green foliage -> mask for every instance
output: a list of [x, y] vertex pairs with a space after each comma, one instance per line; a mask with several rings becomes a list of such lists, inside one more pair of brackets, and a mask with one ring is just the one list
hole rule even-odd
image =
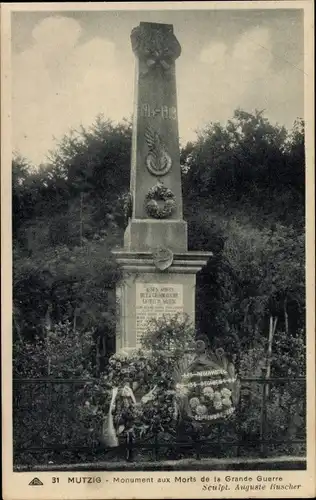
[[151, 379], [154, 369], [154, 364], [150, 356], [140, 349], [137, 349], [129, 355], [123, 351], [124, 352], [119, 352], [110, 357], [108, 366], [104, 375], [104, 382], [109, 389], [113, 387], [122, 387], [127, 384], [132, 384], [133, 380], [137, 386], [134, 385], [133, 390], [137, 389], [141, 384], [143, 391], [148, 391], [152, 382]]
[[[139, 438], [145, 434], [149, 436], [161, 432], [172, 434], [175, 432], [175, 386], [179, 378], [179, 373], [188, 351], [192, 348], [195, 332], [187, 318], [174, 317], [169, 319], [163, 319], [152, 324], [142, 341], [142, 347], [128, 354], [123, 351], [116, 353], [109, 359], [109, 363], [100, 382], [104, 392], [110, 393], [115, 386], [119, 389], [114, 412], [114, 423], [117, 429], [122, 428], [124, 432], [122, 436], [131, 431]], [[125, 388], [131, 388], [140, 402], [136, 407], [131, 400], [127, 402], [124, 394]], [[88, 400], [87, 408], [104, 415], [104, 405], [94, 405], [91, 400]]]
[[285, 331], [277, 331], [273, 340], [272, 365], [272, 374], [279, 377], [302, 377], [306, 376], [306, 355], [305, 334], [303, 330], [298, 330], [295, 336], [291, 335], [287, 335]]
[[67, 182], [73, 194], [93, 191], [94, 195], [99, 201], [103, 198], [103, 202], [100, 212], [109, 209], [111, 202], [116, 201], [118, 195], [122, 193], [122, 189], [128, 189], [129, 184], [130, 166], [131, 128], [131, 124], [127, 122], [118, 125], [114, 125], [100, 114], [89, 129], [83, 127], [78, 131], [73, 131], [64, 137], [57, 147], [50, 155], [50, 162], [67, 178]]
[[94, 334], [93, 330], [81, 332], [77, 331], [69, 321], [62, 323], [53, 324], [51, 329], [47, 328], [42, 338], [36, 337], [34, 342], [29, 342], [19, 339], [13, 345], [14, 376], [24, 378], [35, 378], [51, 376], [53, 378], [60, 378], [91, 377], [92, 369], [92, 355], [94, 347]]
[[243, 351], [240, 362], [239, 371], [241, 377], [258, 377], [262, 376], [263, 369], [267, 366], [267, 342], [264, 342], [262, 339], [261, 342], [257, 342], [255, 347], [251, 347], [247, 350]]
[[97, 341], [105, 340], [102, 345], [108, 355], [108, 350], [113, 349], [113, 340], [115, 329], [115, 316], [116, 308], [115, 285], [120, 279], [121, 275], [113, 257], [103, 240], [88, 242], [83, 246], [70, 249], [65, 246], [50, 249], [35, 258], [25, 257], [15, 259], [14, 272], [14, 317], [15, 333], [22, 335], [26, 339], [32, 340], [36, 336], [42, 337], [43, 327], [48, 321], [54, 323], [67, 320], [71, 321], [75, 328], [81, 330], [93, 329]]
[[[27, 246], [25, 241], [26, 237], [23, 231], [26, 222], [41, 218], [45, 218], [48, 225], [52, 224], [52, 232], [51, 245], [66, 244], [71, 245], [80, 244], [80, 230], [83, 236], [89, 238], [102, 229], [107, 230], [109, 214], [121, 220], [123, 214], [118, 198], [129, 190], [131, 134], [131, 126], [128, 122], [117, 125], [99, 115], [89, 130], [83, 127], [78, 131], [72, 131], [59, 142], [49, 156], [49, 163], [37, 169], [31, 169], [26, 160], [18, 156], [14, 156], [12, 165], [13, 201], [13, 224], [15, 241], [23, 248]], [[62, 229], [56, 227], [56, 223], [63, 224]], [[68, 238], [67, 231], [71, 233]], [[64, 239], [58, 239], [58, 235]]]
[[[12, 201], [13, 223], [13, 236], [16, 244], [19, 243], [23, 245], [23, 230], [25, 223], [37, 218], [48, 217], [52, 213], [59, 213], [67, 207], [69, 196], [68, 187], [64, 177], [60, 175], [56, 168], [52, 165], [42, 165], [37, 169], [31, 167], [25, 159], [15, 155], [12, 162]], [[19, 233], [22, 228], [22, 237]]]
[[129, 123], [115, 125], [99, 116], [91, 127], [67, 134], [50, 155], [50, 163], [37, 169], [32, 169], [25, 159], [15, 156], [13, 160], [13, 209], [14, 263], [14, 333], [28, 339], [42, 335], [42, 328], [48, 318], [52, 323], [67, 320], [75, 323], [77, 329], [94, 328], [98, 370], [104, 365], [106, 357], [113, 351], [116, 306], [114, 289], [120, 274], [110, 250], [121, 242], [123, 231], [118, 225], [124, 217], [120, 197], [128, 190], [131, 128]]
[[[236, 300], [239, 304], [239, 312], [245, 316], [240, 318], [240, 322], [246, 327], [247, 319], [262, 318], [267, 311], [271, 314], [282, 314], [282, 306], [285, 299], [296, 301], [302, 312], [304, 308], [304, 266], [301, 258], [304, 253], [304, 235], [297, 236], [292, 229], [276, 225], [274, 229], [265, 229], [259, 230], [248, 226], [244, 226], [232, 221], [227, 228], [228, 237], [225, 243], [224, 256], [227, 263], [234, 272], [234, 283], [236, 292]], [[230, 287], [226, 285], [226, 291]]]
[[[305, 176], [304, 121], [298, 119], [290, 131], [269, 122], [262, 112], [249, 113], [238, 109], [226, 125], [211, 123], [181, 151], [184, 215], [188, 222], [189, 250], [211, 250], [213, 255], [208, 264], [197, 276], [196, 297], [196, 320], [198, 332], [206, 335], [213, 346], [224, 347], [237, 362], [242, 375], [259, 375], [266, 361], [270, 317], [278, 320], [272, 348], [272, 375], [305, 375], [305, 241], [304, 210]], [[48, 360], [55, 359], [49, 373], [83, 377], [104, 371], [107, 359], [114, 350], [116, 302], [114, 288], [122, 276], [111, 254], [111, 248], [121, 244], [126, 218], [124, 211], [129, 187], [131, 139], [131, 126], [128, 122], [116, 125], [99, 116], [91, 127], [67, 134], [50, 155], [49, 164], [33, 169], [24, 158], [14, 156], [12, 166], [13, 253], [13, 317], [15, 340], [15, 370], [17, 375], [31, 376], [48, 373]], [[172, 380], [194, 333], [192, 327], [175, 321], [171, 324], [157, 324], [144, 341], [144, 348], [151, 351], [150, 357], [139, 354], [134, 367], [139, 375], [143, 374], [142, 384], [149, 388], [153, 383], [159, 390], [142, 415], [143, 425], [160, 424], [165, 431], [170, 404], [164, 397], [165, 391], [172, 391]], [[70, 443], [98, 442], [109, 387], [103, 378], [99, 383], [87, 382], [76, 391], [76, 436]], [[304, 424], [295, 421], [295, 413], [303, 418], [301, 387], [294, 382], [291, 389], [270, 390], [268, 414], [272, 422], [275, 414], [275, 430], [286, 436], [289, 431], [295, 436]], [[260, 412], [260, 386], [250, 389], [252, 411], [245, 405], [242, 421], [245, 435], [258, 437]], [[57, 442], [69, 439], [71, 428], [61, 437], [62, 409], [52, 408], [56, 424], [52, 435]], [[71, 348], [86, 336], [90, 338], [83, 341], [90, 353], [81, 364], [79, 352], [70, 360]], [[37, 408], [33, 404], [29, 426], [40, 408], [45, 408], [45, 395], [41, 394]], [[66, 389], [58, 388], [60, 402], [69, 396]], [[115, 369], [113, 377], [126, 378], [127, 373]], [[50, 327], [52, 336], [48, 345], [46, 332]], [[67, 328], [69, 340], [60, 339]], [[168, 349], [175, 342], [174, 350]]]
[[[77, 331], [72, 323], [65, 321], [45, 329], [41, 338], [37, 337], [33, 342], [18, 339], [13, 346], [14, 375], [15, 379], [14, 394], [14, 441], [16, 446], [32, 447], [37, 446], [45, 447], [54, 445], [71, 447], [89, 446], [93, 447], [99, 442], [103, 419], [108, 404], [106, 387], [92, 378], [94, 371], [95, 330]], [[41, 377], [55, 381], [46, 383], [42, 381]], [[77, 380], [75, 384], [70, 382], [71, 378]], [[29, 383], [26, 379], [34, 379]], [[25, 460], [30, 461], [30, 456]]]
[[[93, 331], [87, 331], [83, 334], [73, 330], [73, 325], [68, 322], [52, 326], [44, 340], [37, 339], [36, 343], [16, 342], [15, 347], [16, 361], [15, 376], [42, 377], [48, 374], [53, 377], [66, 379], [46, 384], [40, 381], [36, 384], [15, 383], [14, 439], [17, 446], [49, 446], [55, 445], [71, 447], [93, 447], [103, 442], [103, 425], [109, 410], [112, 387], [119, 387], [119, 392], [113, 415], [120, 441], [124, 442], [127, 433], [132, 432], [137, 441], [146, 438], [148, 443], [156, 439], [168, 442], [168, 447], [161, 451], [161, 457], [178, 458], [182, 455], [175, 452], [174, 443], [178, 441], [190, 443], [198, 439], [201, 444], [201, 452], [208, 456], [209, 449], [203, 451], [203, 439], [213, 440], [212, 454], [216, 456], [232, 456], [233, 450], [226, 446], [219, 446], [217, 442], [219, 436], [224, 440], [237, 440], [236, 417], [226, 422], [204, 426], [200, 424], [194, 425], [186, 420], [179, 420], [175, 405], [175, 386], [177, 382], [177, 363], [175, 357], [158, 354], [158, 349], [147, 351], [138, 349], [129, 354], [121, 352], [111, 357], [106, 372], [98, 380], [92, 378], [91, 353], [93, 349]], [[282, 385], [271, 385], [267, 403], [267, 438], [304, 438], [304, 400], [302, 387], [298, 381], [293, 380]], [[248, 384], [243, 385], [243, 394], [238, 410], [239, 438], [258, 440], [260, 429], [262, 384]], [[260, 376], [265, 360], [265, 345], [243, 352], [240, 374], [244, 376]], [[176, 344], [180, 350], [191, 346], [191, 326], [178, 323], [177, 328], [186, 335], [187, 344], [177, 335]], [[124, 402], [124, 389], [131, 386], [139, 403], [135, 406]], [[250, 444], [241, 451], [245, 456], [258, 455], [258, 448]], [[274, 449], [273, 454], [298, 452], [285, 443], [281, 448]], [[155, 338], [159, 339], [160, 333], [166, 331], [168, 324], [163, 322], [154, 331]], [[303, 352], [301, 342], [296, 342], [296, 348], [300, 359]], [[31, 458], [19, 453], [16, 459], [29, 462]], [[63, 461], [69, 461], [66, 451], [60, 455]], [[66, 381], [74, 378], [78, 379], [75, 384]], [[121, 452], [113, 450], [114, 456], [119, 457]], [[147, 461], [151, 457], [148, 452], [143, 456]], [[31, 358], [36, 365], [23, 361]], [[275, 341], [279, 346], [283, 337]], [[88, 460], [86, 453], [80, 459]], [[164, 338], [160, 346], [165, 347]], [[288, 363], [285, 357], [283, 363]]]
[[[289, 439], [305, 439], [305, 432], [306, 426], [305, 422], [306, 416], [304, 404], [305, 398], [305, 385], [304, 381], [306, 362], [304, 339], [303, 331], [297, 337], [287, 336], [283, 331], [277, 331], [273, 340], [271, 366], [271, 377], [285, 377], [284, 383], [272, 382], [266, 389], [266, 420], [265, 431], [266, 439], [284, 440], [284, 444], [277, 446], [269, 445], [266, 450], [271, 453], [304, 454], [304, 445], [292, 445], [285, 442]], [[256, 440], [260, 434], [260, 425], [262, 414], [263, 383], [248, 382], [243, 384], [241, 403], [239, 408], [240, 432], [245, 439]], [[256, 346], [242, 353], [240, 368], [240, 376], [245, 377], [262, 377], [267, 364], [267, 342], [262, 339], [256, 342]], [[304, 377], [297, 381], [296, 377]]]
[[257, 111], [253, 114], [240, 110], [236, 110], [232, 119], [224, 127], [218, 123], [211, 123], [200, 133], [196, 142], [187, 146], [182, 153], [183, 184], [185, 208], [198, 200], [198, 204], [221, 210], [222, 214], [242, 207], [245, 213], [251, 209], [252, 219], [256, 218], [260, 224], [264, 221], [273, 222], [276, 218], [288, 225], [301, 225], [304, 217], [304, 165], [305, 161], [303, 133], [303, 122], [299, 119], [294, 125], [293, 130], [289, 133], [282, 127], [270, 124], [261, 111]]
[[[109, 390], [115, 387], [121, 388], [115, 405], [114, 420], [117, 430], [121, 426], [124, 431], [123, 437], [127, 431], [132, 431], [137, 438], [141, 437], [145, 434], [149, 436], [160, 431], [166, 432], [170, 432], [175, 423], [173, 418], [174, 408], [174, 386], [175, 382], [172, 376], [166, 370], [171, 367], [170, 361], [161, 365], [161, 359], [151, 353], [146, 353], [140, 349], [134, 352], [130, 355], [125, 356], [124, 353], [116, 353], [109, 361], [109, 366], [104, 377], [104, 382]], [[131, 387], [136, 395], [139, 399], [139, 403], [136, 407], [131, 400], [127, 406], [124, 400], [124, 387]]]
[[191, 347], [195, 337], [195, 330], [188, 316], [184, 315], [176, 315], [170, 318], [164, 317], [158, 320], [151, 321], [148, 326], [148, 332], [142, 337], [142, 347], [146, 350], [150, 350], [153, 356], [161, 355], [160, 353], [168, 352], [171, 360], [176, 360], [182, 357], [188, 350]]
[[[286, 313], [291, 333], [304, 326], [304, 237], [302, 219], [304, 211], [304, 123], [298, 119], [290, 132], [272, 124], [258, 111], [253, 114], [238, 109], [225, 126], [212, 123], [199, 134], [197, 141], [188, 144], [181, 154], [185, 216], [188, 221], [189, 250], [212, 250], [215, 254], [206, 268], [197, 277], [197, 327], [211, 338], [231, 335], [252, 340], [258, 333], [266, 330], [269, 314], [279, 317], [278, 327], [284, 325]], [[92, 246], [97, 241], [106, 242], [107, 249], [120, 244], [126, 222], [123, 207], [129, 181], [131, 126], [128, 122], [116, 125], [100, 116], [89, 129], [82, 128], [65, 136], [50, 155], [50, 165], [31, 172], [25, 159], [15, 158], [13, 168], [14, 213], [16, 218], [15, 259], [16, 277], [27, 256], [33, 263], [34, 273], [30, 281], [32, 291], [30, 298], [15, 292], [15, 323], [21, 322], [20, 302], [36, 304], [36, 308], [30, 305], [27, 316], [34, 316], [26, 328], [32, 329], [50, 301], [43, 274], [38, 275], [38, 254], [50, 262], [51, 248], [61, 246], [75, 252], [75, 246]], [[69, 294], [72, 309], [81, 308], [82, 297], [75, 298], [74, 286], [68, 283], [64, 287]], [[93, 280], [80, 280], [78, 287], [87, 292], [94, 288]], [[38, 298], [42, 295], [44, 304], [39, 304]], [[63, 297], [60, 309], [65, 310]], [[53, 319], [61, 320], [59, 313]], [[208, 309], [213, 314], [204, 314]]]
[[[225, 237], [222, 251], [216, 255], [198, 277], [198, 305], [200, 302], [202, 311], [197, 313], [200, 329], [209, 332], [209, 336], [221, 338], [226, 335], [237, 335], [240, 341], [250, 345], [260, 340], [260, 336], [267, 337], [268, 326], [270, 316], [278, 317], [278, 328], [288, 328], [288, 333], [294, 335], [297, 330], [304, 327], [305, 305], [305, 270], [303, 258], [305, 250], [305, 233], [297, 233], [293, 228], [275, 224], [273, 228], [265, 228], [255, 227], [245, 219], [230, 218], [229, 223], [222, 219], [222, 223], [218, 220], [220, 229], [217, 234]], [[215, 313], [211, 316], [203, 317], [203, 309], [206, 306]]]

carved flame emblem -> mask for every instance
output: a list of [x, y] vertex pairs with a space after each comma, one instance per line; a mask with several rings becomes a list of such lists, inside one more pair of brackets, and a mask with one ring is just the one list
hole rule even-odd
[[149, 152], [146, 158], [146, 165], [149, 171], [154, 175], [159, 176], [166, 175], [170, 170], [172, 165], [172, 161], [170, 156], [166, 150], [164, 142], [161, 136], [152, 127], [148, 126], [145, 132], [145, 137], [149, 151]]

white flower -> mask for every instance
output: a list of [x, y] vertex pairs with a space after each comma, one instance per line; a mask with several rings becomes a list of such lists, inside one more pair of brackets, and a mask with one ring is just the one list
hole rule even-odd
[[86, 401], [85, 404], [86, 407], [89, 407], [90, 406], [90, 402], [88, 401]]
[[115, 354], [114, 354], [113, 358], [117, 361], [123, 361], [127, 359], [128, 357], [128, 353], [122, 350], [123, 351], [120, 351]]
[[217, 410], [221, 410], [222, 408], [222, 402], [218, 400], [215, 400], [213, 404], [214, 404], [214, 408]]
[[194, 397], [190, 399], [189, 403], [191, 408], [196, 408], [199, 404], [200, 403], [199, 398], [195, 397]]
[[185, 396], [187, 395], [189, 391], [188, 392], [188, 388], [183, 385], [179, 384], [176, 385], [176, 390], [177, 394], [181, 396]]
[[205, 415], [207, 412], [207, 407], [204, 405], [198, 405], [195, 409], [196, 413], [201, 416], [201, 415]]
[[225, 398], [223, 399], [222, 400], [222, 405], [229, 407], [233, 406], [232, 405], [232, 403], [230, 399], [229, 398]]
[[214, 391], [212, 387], [210, 386], [206, 386], [203, 390], [203, 395], [211, 399], [212, 399], [214, 395]]
[[231, 396], [231, 391], [227, 388], [223, 388], [221, 391], [221, 396], [222, 394], [223, 398], [227, 398]]
[[215, 401], [218, 400], [216, 401], [221, 401], [222, 397], [220, 392], [219, 391], [215, 391], [214, 393], [214, 397], [213, 395]]

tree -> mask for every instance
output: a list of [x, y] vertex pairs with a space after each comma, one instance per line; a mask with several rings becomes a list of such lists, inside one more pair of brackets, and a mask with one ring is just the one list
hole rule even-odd
[[31, 175], [31, 167], [26, 158], [23, 157], [15, 153], [12, 160], [12, 216], [13, 238], [16, 238], [18, 231], [25, 219], [31, 216], [33, 212], [33, 208], [32, 208], [36, 194], [32, 190], [33, 185], [29, 182]]
[[61, 322], [70, 321], [77, 331], [94, 330], [97, 351], [102, 348], [104, 358], [110, 355], [114, 348], [116, 307], [115, 284], [120, 280], [121, 274], [104, 240], [98, 240], [73, 249], [63, 246], [48, 250], [41, 255], [15, 258], [13, 284], [14, 320], [16, 336], [32, 342], [45, 336], [45, 326], [48, 319], [53, 324]]
[[[197, 277], [197, 325], [200, 332], [213, 339], [237, 339], [250, 343], [266, 337], [271, 315], [278, 320], [278, 327], [292, 335], [304, 328], [304, 122], [298, 119], [290, 132], [269, 122], [262, 111], [251, 113], [237, 109], [226, 125], [211, 123], [199, 133], [196, 141], [187, 144], [181, 153], [184, 206], [184, 216], [188, 222], [189, 250], [211, 250], [214, 254], [208, 265]], [[30, 168], [26, 160], [15, 158], [13, 167], [14, 213], [15, 222], [14, 287], [15, 326], [22, 336], [33, 337], [42, 323], [50, 306], [53, 321], [76, 320], [78, 329], [97, 325], [96, 339], [100, 353], [111, 351], [115, 320], [115, 301], [113, 293], [117, 270], [109, 252], [113, 246], [122, 244], [124, 224], [123, 203], [129, 184], [131, 139], [131, 124], [126, 122], [116, 125], [100, 116], [90, 128], [83, 127], [66, 135], [51, 153], [49, 163], [35, 171]], [[105, 258], [110, 268], [104, 269]]]
[[[27, 247], [26, 225], [29, 221], [36, 231], [40, 229], [41, 224], [44, 219], [48, 228], [52, 224], [50, 240], [53, 245], [64, 244], [75, 245], [83, 237], [91, 238], [96, 233], [110, 225], [116, 218], [120, 222], [122, 218], [122, 208], [119, 198], [129, 189], [131, 135], [131, 124], [127, 122], [116, 125], [100, 116], [89, 129], [83, 127], [64, 136], [49, 155], [49, 162], [32, 171], [26, 160], [19, 157], [13, 159], [13, 193], [14, 237], [21, 247]], [[57, 226], [63, 221], [62, 231]], [[18, 232], [22, 228], [22, 235]]]
[[92, 192], [99, 202], [102, 198], [108, 207], [123, 191], [128, 189], [129, 183], [130, 167], [131, 125], [128, 121], [115, 126], [110, 120], [106, 120], [100, 114], [90, 128], [81, 127], [78, 131], [72, 131], [59, 142], [54, 150], [50, 152], [50, 161], [58, 171], [63, 173], [73, 194]]
[[305, 161], [304, 155], [303, 122], [298, 120], [289, 134], [284, 127], [273, 125], [265, 118], [262, 111], [257, 111], [253, 114], [240, 110], [236, 110], [232, 119], [224, 126], [218, 123], [211, 123], [200, 132], [196, 143], [188, 145], [182, 153], [182, 172], [185, 207], [195, 204], [218, 208], [223, 212], [227, 208], [243, 207], [244, 211], [256, 209], [259, 213], [257, 218], [259, 223], [275, 218], [288, 225], [295, 223], [299, 226], [302, 221], [301, 214], [302, 196], [304, 181], [303, 168]]

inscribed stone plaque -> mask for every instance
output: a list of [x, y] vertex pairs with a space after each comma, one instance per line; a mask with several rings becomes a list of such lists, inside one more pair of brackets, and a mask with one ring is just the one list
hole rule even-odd
[[146, 331], [148, 322], [154, 319], [157, 320], [163, 317], [169, 318], [173, 317], [177, 314], [183, 313], [183, 284], [155, 283], [151, 284], [145, 283], [136, 283], [136, 343], [138, 347], [140, 344], [140, 340]]

